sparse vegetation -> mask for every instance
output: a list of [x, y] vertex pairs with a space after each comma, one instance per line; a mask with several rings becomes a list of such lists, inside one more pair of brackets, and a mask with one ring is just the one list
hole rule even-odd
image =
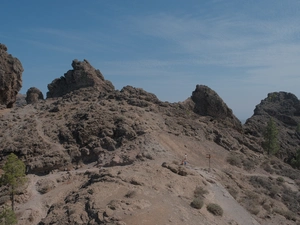
[[296, 221], [296, 217], [294, 213], [293, 212], [279, 209], [275, 209], [274, 212], [283, 216], [287, 219], [289, 220]]
[[200, 197], [204, 197], [205, 194], [208, 194], [208, 191], [202, 187], [201, 186], [197, 186], [195, 190], [194, 191], [194, 196], [195, 198]]
[[242, 163], [245, 170], [249, 171], [254, 169], [256, 164], [254, 163], [256, 162], [250, 159], [245, 158], [245, 159], [242, 160]]
[[4, 173], [1, 178], [0, 183], [4, 185], [8, 185], [9, 187], [9, 191], [11, 199], [12, 205], [12, 210], [14, 210], [15, 195], [18, 189], [24, 185], [26, 181], [25, 168], [25, 164], [20, 160], [18, 158], [15, 154], [11, 153], [8, 157], [6, 162], [3, 168]]
[[3, 208], [0, 213], [0, 224], [3, 225], [12, 225], [17, 224], [17, 219], [15, 214], [13, 210], [9, 208]]
[[213, 214], [217, 216], [222, 216], [223, 214], [223, 210], [220, 205], [213, 203], [211, 203], [207, 205], [207, 210]]
[[200, 209], [202, 208], [204, 204], [203, 199], [202, 197], [198, 197], [194, 198], [194, 199], [191, 203], [191, 205], [193, 208]]
[[197, 209], [201, 209], [204, 204], [203, 198], [204, 200], [204, 195], [208, 193], [208, 191], [202, 187], [201, 186], [197, 186], [194, 191], [194, 199], [191, 203], [191, 205], [192, 207]]
[[227, 158], [227, 162], [232, 165], [237, 167], [241, 167], [242, 165], [242, 160], [240, 156], [236, 153], [232, 153], [234, 152], [230, 153], [228, 157]]
[[266, 151], [268, 155], [274, 154], [274, 155], [278, 152], [279, 148], [278, 137], [278, 131], [275, 123], [273, 119], [271, 118], [270, 118], [267, 124], [266, 128], [264, 132], [264, 138], [263, 147], [265, 151]]
[[[291, 161], [291, 165], [294, 167], [299, 169], [300, 167], [300, 149], [298, 149], [295, 156]], [[298, 133], [300, 133], [299, 131]]]
[[277, 177], [276, 179], [278, 183], [283, 183], [284, 182], [284, 178], [282, 177]]
[[237, 199], [238, 193], [239, 193], [236, 189], [231, 186], [228, 186], [226, 187], [231, 196], [235, 199]]

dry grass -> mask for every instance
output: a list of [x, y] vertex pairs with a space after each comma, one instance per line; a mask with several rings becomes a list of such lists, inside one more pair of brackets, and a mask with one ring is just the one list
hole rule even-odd
[[207, 210], [212, 213], [212, 214], [217, 216], [221, 216], [223, 215], [223, 211], [222, 207], [217, 204], [213, 203], [211, 203], [207, 205]]

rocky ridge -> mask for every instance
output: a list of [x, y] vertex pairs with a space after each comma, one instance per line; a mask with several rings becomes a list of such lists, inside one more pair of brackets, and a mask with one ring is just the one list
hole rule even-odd
[[[85, 60], [81, 62], [75, 60], [72, 64], [73, 70], [68, 71], [62, 78], [53, 81], [48, 87], [47, 99], [9, 110], [0, 110], [0, 148], [1, 165], [9, 153], [13, 152], [26, 163], [30, 179], [27, 190], [17, 198], [18, 204], [19, 224], [54, 224], [58, 221], [62, 224], [178, 224], [200, 224], [242, 224], [287, 224], [299, 221], [299, 172], [277, 158], [271, 158], [263, 154], [261, 146], [263, 125], [270, 116], [274, 117], [282, 133], [280, 137], [283, 146], [279, 158], [288, 153], [291, 146], [299, 140], [293, 130], [298, 120], [299, 101], [295, 96], [283, 92], [272, 94], [275, 98], [263, 100], [256, 108], [253, 116], [242, 126], [218, 94], [206, 86], [198, 85], [190, 98], [183, 102], [175, 103], [162, 102], [156, 96], [141, 89], [128, 86], [119, 91]], [[214, 217], [203, 207], [200, 211], [189, 206], [194, 197], [194, 192], [197, 187], [208, 190], [204, 200], [204, 206], [214, 201], [223, 207], [225, 214], [221, 217]], [[0, 204], [10, 204], [3, 190], [0, 196]], [[188, 167], [181, 166], [182, 156], [188, 153]], [[211, 171], [208, 170], [208, 154], [211, 158]], [[285, 140], [283, 135], [288, 135], [294, 138]]]

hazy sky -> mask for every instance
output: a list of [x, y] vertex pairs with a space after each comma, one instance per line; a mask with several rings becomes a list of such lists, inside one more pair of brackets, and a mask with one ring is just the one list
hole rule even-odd
[[217, 92], [238, 118], [246, 119], [252, 116], [255, 106], [271, 92], [280, 91], [290, 92], [300, 97], [300, 0], [194, 0], [153, 0], [149, 1], [137, 0], [53, 0], [49, 1], [35, 0], [1, 0], [0, 25], [0, 43], [6, 44], [9, 53], [20, 59], [24, 68], [22, 93], [25, 94], [29, 87], [38, 87], [45, 95], [48, 90], [47, 85], [71, 69], [71, 63], [73, 59], [81, 60], [86, 59], [119, 89], [127, 85], [138, 87], [155, 94], [162, 101], [176, 102], [183, 101], [191, 96], [197, 84], [206, 85]]

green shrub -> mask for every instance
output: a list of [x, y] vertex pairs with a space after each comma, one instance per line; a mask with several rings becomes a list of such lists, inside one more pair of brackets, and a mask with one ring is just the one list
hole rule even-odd
[[277, 177], [276, 181], [277, 179], [277, 182], [282, 183], [284, 182], [284, 178], [282, 177]]
[[213, 214], [217, 216], [222, 216], [223, 214], [223, 210], [220, 205], [213, 203], [211, 203], [207, 205], [207, 210]]
[[191, 203], [191, 205], [192, 207], [197, 209], [201, 209], [203, 205], [204, 204], [203, 199], [202, 197], [196, 197]]
[[9, 225], [17, 224], [17, 222], [18, 222], [15, 214], [13, 210], [9, 208], [5, 208], [1, 210], [0, 215], [0, 224], [11, 224]]
[[229, 164], [237, 167], [241, 167], [242, 165], [242, 161], [240, 157], [236, 154], [235, 153], [231, 153], [227, 158], [228, 159], [226, 159]]
[[198, 185], [194, 191], [194, 196], [195, 198], [200, 197], [204, 197], [204, 195], [208, 193], [208, 191], [202, 187], [199, 186]]

